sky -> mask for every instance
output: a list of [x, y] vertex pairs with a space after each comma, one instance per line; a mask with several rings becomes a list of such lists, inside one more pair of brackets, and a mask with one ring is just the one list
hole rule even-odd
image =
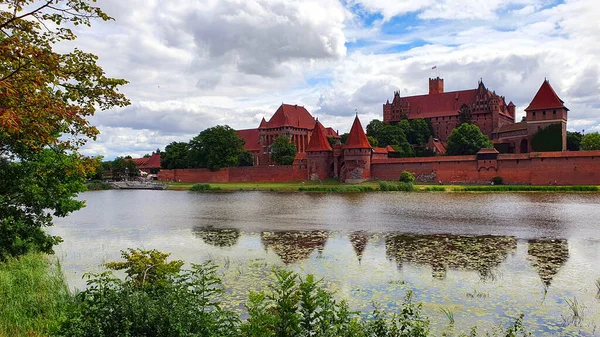
[[102, 132], [99, 137], [82, 148], [82, 153], [92, 156], [101, 155], [108, 159], [128, 155], [139, 157], [176, 141], [188, 141], [206, 128], [226, 124], [235, 129], [257, 128], [263, 117], [269, 119], [281, 103], [303, 105], [323, 123], [343, 133], [349, 131], [356, 110], [364, 126], [372, 119], [382, 119], [382, 106], [398, 89], [402, 96], [427, 94], [429, 77], [441, 76], [447, 91], [474, 89], [481, 78], [487, 87], [517, 104], [517, 122], [546, 77], [569, 110], [568, 130], [600, 131], [600, 1], [592, 0], [312, 0], [98, 0], [97, 4], [116, 21], [94, 22], [91, 28], [77, 28], [78, 39], [71, 46], [99, 55], [98, 62], [110, 77], [123, 78], [131, 82], [120, 89], [132, 101], [129, 107], [97, 112], [90, 122]]

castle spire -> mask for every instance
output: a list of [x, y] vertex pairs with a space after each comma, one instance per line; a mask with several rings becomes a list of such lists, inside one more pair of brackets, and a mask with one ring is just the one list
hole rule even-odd
[[368, 140], [363, 128], [357, 114], [352, 126], [347, 140], [343, 148], [356, 149], [368, 149], [372, 148]]
[[259, 126], [259, 128], [265, 128], [267, 127], [267, 123], [264, 117], [263, 117]]
[[322, 124], [317, 120], [311, 136], [310, 142], [307, 147], [305, 151], [306, 152], [327, 151], [331, 151], [332, 149], [326, 135], [326, 131]]

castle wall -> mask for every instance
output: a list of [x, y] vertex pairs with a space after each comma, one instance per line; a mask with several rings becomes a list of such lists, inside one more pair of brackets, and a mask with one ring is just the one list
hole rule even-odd
[[287, 166], [255, 166], [226, 168], [214, 172], [207, 169], [185, 169], [161, 170], [158, 174], [158, 179], [162, 181], [172, 181], [192, 183], [200, 182], [207, 183], [262, 182], [282, 182], [300, 180], [307, 180], [307, 168], [294, 165]]
[[578, 151], [576, 152], [556, 152], [521, 154], [500, 154], [497, 160], [478, 161], [475, 156], [458, 156], [418, 158], [406, 158], [375, 160], [371, 163], [371, 169], [372, 179], [389, 180], [398, 180], [403, 170], [413, 172], [419, 181], [436, 183], [440, 181], [444, 183], [489, 183], [494, 176], [501, 176], [506, 184], [520, 184], [545, 185], [551, 183], [561, 185], [600, 185], [600, 151]]

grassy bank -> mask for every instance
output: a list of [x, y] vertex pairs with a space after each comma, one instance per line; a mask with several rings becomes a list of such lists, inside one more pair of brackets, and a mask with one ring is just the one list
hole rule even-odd
[[0, 337], [27, 336], [47, 336], [49, 331], [57, 327], [59, 318], [63, 315], [65, 307], [69, 300], [69, 292], [61, 271], [60, 267], [55, 258], [38, 253], [25, 255], [19, 259], [14, 259], [0, 264]]
[[301, 182], [271, 183], [215, 183], [205, 184], [183, 183], [169, 183], [169, 190], [192, 190], [193, 185], [203, 185], [198, 191], [266, 191], [289, 192], [358, 192], [381, 191], [395, 191], [436, 192], [600, 192], [600, 186], [542, 186], [520, 185], [450, 185], [416, 184], [412, 185], [412, 190], [396, 181], [391, 182], [385, 181], [369, 181], [358, 184], [344, 184], [334, 179], [330, 179], [320, 182], [309, 181]]

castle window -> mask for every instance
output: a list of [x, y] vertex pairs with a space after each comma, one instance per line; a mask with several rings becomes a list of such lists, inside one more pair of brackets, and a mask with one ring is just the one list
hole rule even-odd
[[546, 111], [543, 111], [543, 115], [545, 116], [546, 115]]
[[536, 116], [536, 112], [534, 110], [533, 114], [534, 118]]
[[556, 115], [556, 110], [553, 110], [553, 115]]

